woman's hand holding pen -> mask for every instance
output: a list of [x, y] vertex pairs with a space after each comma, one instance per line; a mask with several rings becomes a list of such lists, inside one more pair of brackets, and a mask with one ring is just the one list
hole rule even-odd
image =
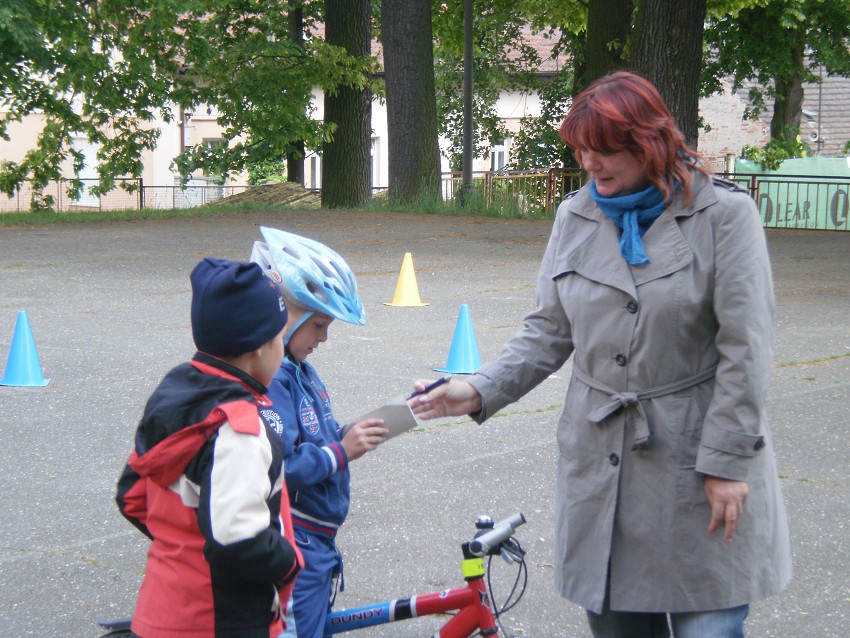
[[414, 384], [414, 394], [408, 399], [408, 403], [416, 416], [421, 419], [426, 420], [440, 417], [464, 415], [479, 411], [482, 405], [480, 395], [468, 382], [455, 379], [434, 383], [428, 380], [417, 380]]
[[350, 462], [362, 456], [367, 452], [374, 450], [381, 443], [387, 440], [389, 432], [387, 428], [381, 427], [385, 421], [381, 419], [367, 419], [345, 427], [341, 444]]

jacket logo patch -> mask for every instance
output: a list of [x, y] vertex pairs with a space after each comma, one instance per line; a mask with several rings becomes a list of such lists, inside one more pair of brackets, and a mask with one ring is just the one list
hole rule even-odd
[[316, 435], [319, 430], [319, 420], [314, 408], [307, 398], [305, 397], [301, 400], [300, 413], [300, 420], [303, 427], [310, 435]]
[[271, 409], [263, 409], [259, 412], [266, 422], [278, 435], [283, 436], [283, 423], [279, 414]]

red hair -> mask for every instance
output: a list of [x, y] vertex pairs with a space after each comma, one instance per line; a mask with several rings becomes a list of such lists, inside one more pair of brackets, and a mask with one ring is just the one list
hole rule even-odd
[[644, 78], [631, 72], [619, 71], [598, 79], [576, 97], [560, 128], [560, 136], [563, 142], [574, 150], [580, 164], [582, 150], [591, 150], [602, 153], [629, 152], [644, 165], [644, 176], [662, 192], [667, 203], [672, 199], [675, 181], [683, 187], [686, 202], [690, 200], [693, 175], [692, 169], [708, 175], [708, 171], [700, 164], [701, 156], [686, 145], [684, 136], [676, 125], [669, 110], [655, 86]]

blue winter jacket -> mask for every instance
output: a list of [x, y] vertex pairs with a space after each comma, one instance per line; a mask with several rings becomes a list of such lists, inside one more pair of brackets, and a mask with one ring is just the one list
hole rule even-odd
[[293, 525], [334, 535], [347, 516], [350, 502], [350, 479], [347, 456], [340, 442], [342, 427], [333, 416], [328, 394], [314, 367], [305, 361], [298, 363], [286, 357], [266, 394], [272, 401], [271, 407], [260, 408], [263, 417], [285, 441], [285, 479], [289, 493]]

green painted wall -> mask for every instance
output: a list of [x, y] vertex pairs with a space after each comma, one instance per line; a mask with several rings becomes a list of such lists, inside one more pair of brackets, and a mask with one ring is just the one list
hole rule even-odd
[[850, 212], [850, 158], [800, 158], [785, 160], [776, 171], [763, 171], [758, 164], [742, 159], [735, 159], [735, 178], [739, 183], [748, 176], [752, 176], [751, 188], [754, 182], [754, 198], [758, 204], [764, 227], [776, 228], [799, 228], [850, 231], [848, 220]]

